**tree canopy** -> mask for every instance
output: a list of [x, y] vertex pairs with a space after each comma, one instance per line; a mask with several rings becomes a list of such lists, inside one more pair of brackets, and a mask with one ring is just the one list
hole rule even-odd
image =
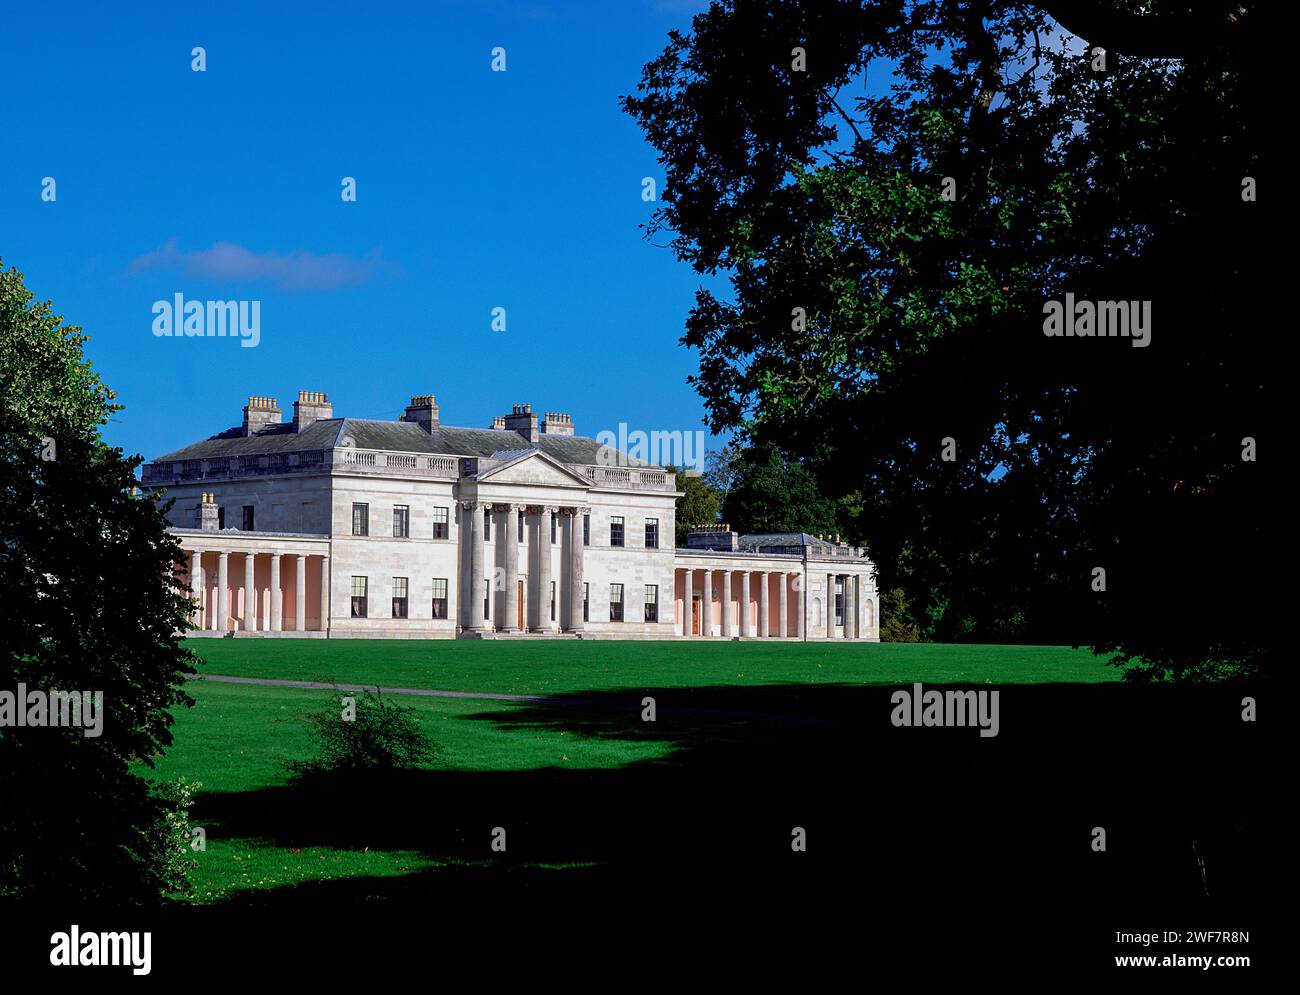
[[0, 727], [0, 897], [140, 903], [185, 886], [174, 874], [176, 840], [168, 828], [169, 808], [127, 764], [136, 760], [148, 763], [171, 742], [169, 708], [191, 701], [181, 689], [183, 675], [197, 660], [180, 645], [190, 605], [173, 578], [183, 560], [156, 499], [133, 496], [138, 460], [102, 442], [98, 431], [118, 406], [81, 351], [87, 337], [53, 312], [49, 303], [37, 303], [17, 270], [0, 271], [0, 602], [3, 654], [0, 660], [0, 689], [101, 693], [104, 719], [101, 735], [88, 737], [82, 727]]
[[[701, 274], [726, 277], [728, 293], [700, 289], [682, 340], [701, 354], [696, 384], [714, 430], [739, 429], [752, 444], [801, 456], [829, 496], [860, 495], [853, 517], [889, 588], [901, 585], [917, 608], [960, 619], [947, 634], [964, 638], [1023, 638], [1091, 644], [1150, 676], [1214, 677], [1258, 670], [1268, 651], [1258, 626], [1244, 623], [1222, 600], [1261, 606], [1272, 601], [1262, 576], [1268, 494], [1255, 455], [1273, 424], [1265, 412], [1267, 296], [1273, 275], [1261, 189], [1266, 94], [1258, 75], [1269, 30], [1256, 3], [1004, 2], [1000, 0], [894, 3], [846, 0], [715, 0], [686, 34], [675, 32], [624, 104], [658, 152], [666, 174], [663, 200], [646, 228]], [[1151, 339], [1047, 336], [1045, 308], [1066, 301], [1129, 302], [1149, 308]]]

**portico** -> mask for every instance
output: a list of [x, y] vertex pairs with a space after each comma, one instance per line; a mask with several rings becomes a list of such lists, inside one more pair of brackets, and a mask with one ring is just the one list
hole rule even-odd
[[186, 583], [194, 606], [190, 619], [198, 628], [194, 636], [251, 635], [322, 637], [328, 634], [330, 586], [329, 543], [324, 538], [262, 533], [256, 536], [214, 534], [200, 530], [173, 529], [187, 557]]

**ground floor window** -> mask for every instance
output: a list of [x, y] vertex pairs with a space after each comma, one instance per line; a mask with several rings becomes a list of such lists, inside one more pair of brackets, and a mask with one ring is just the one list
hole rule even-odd
[[583, 621], [585, 622], [589, 621], [589, 583], [584, 583], [583, 588]]
[[392, 617], [404, 619], [408, 617], [408, 579], [403, 577], [394, 577], [392, 593]]
[[835, 608], [835, 625], [840, 626], [844, 625], [844, 590], [842, 582], [837, 579], [834, 586]]
[[364, 576], [352, 576], [351, 581], [351, 618], [365, 618], [368, 614], [368, 578]]
[[435, 578], [432, 582], [432, 619], [446, 619], [448, 615], [448, 578]]
[[624, 619], [623, 608], [623, 584], [610, 584], [610, 621], [615, 621], [622, 622]]
[[490, 607], [491, 581], [485, 580], [484, 586], [483, 615], [485, 620], [491, 620]]
[[647, 622], [658, 622], [658, 586], [647, 584], [645, 588], [644, 619]]

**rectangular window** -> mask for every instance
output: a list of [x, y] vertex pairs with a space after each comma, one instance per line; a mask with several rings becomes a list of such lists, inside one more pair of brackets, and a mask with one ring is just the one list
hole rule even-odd
[[589, 583], [584, 583], [583, 588], [583, 618], [584, 622], [589, 621]]
[[616, 621], [621, 622], [624, 620], [623, 611], [623, 584], [610, 584], [610, 621]]
[[556, 582], [552, 581], [550, 585], [549, 617], [551, 621], [555, 621], [556, 607]]
[[610, 520], [610, 543], [611, 547], [620, 547], [624, 546], [624, 519], [620, 516], [612, 516]]
[[352, 534], [355, 536], [368, 536], [368, 504], [364, 503], [353, 503], [352, 508]]
[[403, 577], [394, 577], [392, 595], [392, 617], [404, 619], [408, 617], [408, 579]]
[[448, 578], [435, 578], [432, 582], [432, 619], [446, 619], [448, 615]]
[[351, 581], [351, 617], [358, 618], [366, 618], [368, 614], [368, 578], [364, 576], [352, 576]]
[[393, 537], [400, 538], [409, 538], [410, 511], [409, 506], [401, 505], [395, 505], [393, 509]]
[[242, 506], [243, 518], [242, 529], [245, 531], [254, 531], [254, 506]]
[[835, 609], [835, 624], [842, 626], [844, 623], [844, 602], [843, 585], [841, 581], [836, 580], [834, 585]]
[[437, 539], [447, 539], [449, 536], [449, 516], [447, 507], [436, 507], [432, 509], [432, 538]]
[[590, 514], [583, 514], [583, 546], [590, 546]]
[[658, 548], [658, 519], [646, 519], [645, 524], [645, 548]]
[[490, 508], [484, 510], [484, 542], [491, 542], [492, 513]]
[[491, 620], [490, 605], [491, 581], [485, 580], [484, 585], [484, 590], [483, 613], [485, 621]]
[[646, 584], [645, 589], [644, 620], [647, 622], [658, 622], [658, 585]]

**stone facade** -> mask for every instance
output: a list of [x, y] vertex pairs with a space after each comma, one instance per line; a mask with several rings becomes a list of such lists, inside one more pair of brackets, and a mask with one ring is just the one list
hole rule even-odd
[[304, 391], [295, 405], [295, 421], [283, 424], [274, 398], [250, 398], [241, 426], [154, 460], [144, 468], [142, 486], [167, 491], [172, 529], [189, 555], [198, 634], [367, 638], [734, 638], [878, 640], [879, 616], [873, 565], [861, 549], [807, 535], [739, 536], [720, 526], [692, 532], [686, 549], [675, 549], [675, 475], [602, 448], [595, 440], [577, 435], [568, 414], [549, 412], [540, 421], [529, 405], [516, 405], [490, 429], [442, 427], [433, 394], [414, 397], [400, 422], [334, 418], [327, 394]]

